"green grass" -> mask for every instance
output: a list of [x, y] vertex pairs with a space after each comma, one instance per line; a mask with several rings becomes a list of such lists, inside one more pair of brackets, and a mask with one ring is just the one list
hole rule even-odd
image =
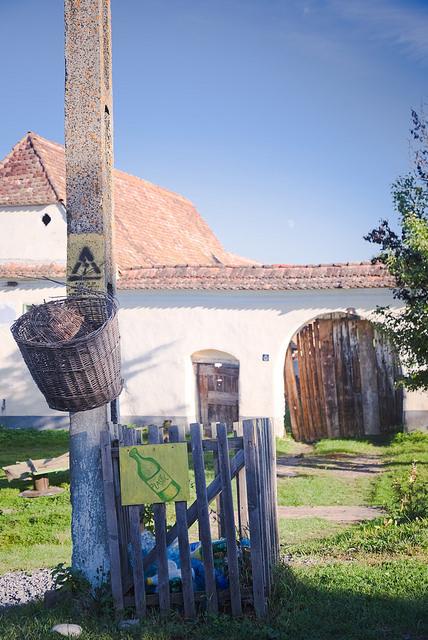
[[[409, 434], [398, 434], [383, 440], [382, 444], [366, 439], [340, 439], [322, 440], [314, 445], [314, 456], [333, 457], [338, 454], [353, 456], [381, 456], [385, 471], [373, 478], [341, 478], [336, 476], [333, 471], [319, 467], [310, 469], [303, 467], [301, 472], [296, 466], [297, 477], [283, 478], [278, 481], [278, 503], [284, 506], [302, 506], [367, 505], [388, 507], [392, 499], [392, 480], [409, 473], [411, 463], [416, 460], [421, 480], [428, 482], [428, 435], [417, 432]], [[277, 450], [281, 454], [293, 451], [288, 439], [277, 440]]]
[[367, 439], [323, 439], [314, 444], [314, 455], [321, 455], [348, 454], [355, 455], [379, 455], [388, 450], [384, 440], [377, 443], [375, 441]]
[[310, 540], [323, 540], [330, 537], [347, 526], [343, 524], [326, 520], [322, 518], [307, 517], [309, 518], [280, 518], [279, 525], [282, 552], [289, 553], [294, 553], [294, 550], [299, 548]]
[[[366, 477], [359, 478], [355, 477], [342, 478], [337, 476], [333, 470], [327, 469], [327, 459], [325, 468], [319, 464], [312, 467], [294, 467], [297, 477], [282, 478], [278, 480], [278, 503], [283, 506], [303, 506], [366, 505], [373, 504], [373, 484], [371, 479]], [[385, 451], [386, 447], [377, 445], [367, 440], [331, 439], [333, 440], [322, 440], [315, 444], [313, 454], [306, 455], [333, 457], [337, 454], [360, 455], [379, 455]], [[290, 437], [276, 440], [277, 455], [292, 455], [298, 446]]]
[[[0, 467], [6, 466], [29, 458], [38, 459], [38, 458], [58, 456], [68, 451], [69, 445], [69, 436], [68, 431], [62, 430], [49, 431], [49, 430], [40, 431], [33, 429], [7, 429], [0, 426]], [[0, 477], [4, 474], [0, 469]]]
[[41, 568], [50, 567], [63, 563], [69, 566], [71, 562], [71, 541], [69, 540], [61, 544], [40, 544], [28, 546], [17, 546], [0, 549], [0, 575], [12, 571], [18, 570], [29, 571]]
[[70, 502], [68, 486], [67, 484], [64, 493], [50, 497], [43, 497], [35, 499], [23, 499], [18, 496], [18, 489], [2, 489], [0, 495], [0, 548], [4, 549], [11, 546], [30, 546], [36, 544], [43, 544], [47, 541], [60, 544], [68, 537], [68, 531], [70, 527]]
[[52, 640], [52, 634], [50, 630], [54, 624], [66, 621], [79, 623], [83, 628], [81, 640], [221, 640], [285, 640], [289, 638], [296, 640], [401, 640], [405, 639], [422, 640], [428, 632], [426, 601], [428, 594], [428, 573], [423, 561], [399, 558], [369, 565], [358, 562], [302, 566], [290, 568], [284, 565], [277, 568], [269, 618], [264, 622], [257, 622], [251, 616], [236, 621], [225, 615], [186, 623], [177, 616], [162, 619], [150, 617], [134, 632], [119, 632], [111, 618], [74, 612], [71, 607], [46, 611], [39, 605], [33, 605], [10, 611], [0, 617], [0, 637], [4, 640]]
[[[30, 482], [14, 482], [9, 484], [4, 477], [4, 472], [0, 469], [0, 574], [15, 570], [28, 570], [36, 568], [50, 567], [61, 562], [69, 563], [71, 552], [69, 487], [67, 473], [51, 474], [50, 481], [53, 485], [65, 487], [65, 492], [57, 496], [33, 499], [24, 499], [19, 497], [19, 492], [32, 486]], [[0, 427], [0, 467], [30, 458], [34, 459], [61, 455], [68, 450], [69, 436], [67, 431], [39, 431], [30, 429], [10, 430]]]
[[416, 461], [419, 480], [419, 482], [428, 483], [428, 434], [424, 434], [419, 432], [408, 434], [398, 434], [392, 441], [389, 447], [384, 451], [383, 460], [385, 472], [377, 478], [374, 484], [371, 500], [373, 504], [378, 504], [388, 508], [393, 499], [392, 482], [409, 474], [410, 469], [412, 462]]
[[397, 525], [389, 519], [385, 518], [354, 525], [332, 536], [326, 536], [313, 540], [308, 537], [298, 544], [294, 545], [292, 550], [295, 555], [300, 556], [310, 555], [322, 558], [335, 557], [368, 555], [373, 554], [406, 555], [410, 556], [424, 554], [428, 551], [428, 519]]
[[64, 484], [66, 491], [58, 496], [33, 499], [23, 499], [18, 496], [19, 488], [3, 488], [0, 492], [0, 574], [12, 570], [48, 567], [69, 560], [71, 543], [70, 534], [70, 509], [68, 485]]
[[299, 446], [293, 438], [289, 436], [286, 436], [282, 438], [276, 438], [276, 452], [277, 456], [291, 455], [298, 450]]
[[380, 638], [396, 640], [424, 638], [428, 630], [428, 621], [426, 605], [428, 594], [428, 573], [423, 562], [409, 559], [398, 559], [373, 565], [362, 563], [336, 563], [321, 565], [296, 567], [292, 569], [283, 568], [278, 572], [275, 617], [274, 625], [278, 631], [278, 638], [292, 638], [296, 640], [306, 638], [317, 639], [376, 640]]
[[[66, 621], [79, 623], [84, 628], [81, 640], [225, 640], [288, 640], [343, 640], [424, 640], [428, 635], [427, 601], [428, 591], [427, 555], [428, 549], [428, 519], [397, 525], [385, 519], [349, 527], [317, 518], [280, 520], [282, 553], [292, 554], [292, 564], [278, 566], [269, 617], [265, 622], [258, 622], [250, 616], [234, 621], [227, 614], [208, 619], [201, 616], [196, 622], [185, 622], [176, 614], [164, 619], [149, 617], [140, 628], [132, 632], [119, 632], [110, 616], [76, 610], [72, 603], [50, 611], [45, 611], [40, 603], [0, 613], [0, 640], [52, 640], [51, 628], [54, 624]], [[400, 475], [408, 473], [411, 462], [416, 459], [423, 475], [428, 465], [428, 437], [419, 435], [398, 435], [389, 443], [379, 446], [368, 441], [322, 441], [316, 445], [315, 454], [328, 456], [338, 453], [353, 455], [382, 454], [386, 472], [374, 478], [339, 478], [324, 468], [280, 481], [278, 489], [280, 503], [290, 505], [387, 504], [391, 497], [391, 482]], [[6, 486], [5, 480], [0, 478], [0, 573], [13, 569], [30, 569], [69, 561], [70, 554], [68, 490], [60, 496], [29, 501], [18, 498], [19, 487]], [[5, 432], [0, 430], [0, 464], [9, 464], [17, 459], [61, 454], [68, 448], [68, 435], [63, 432]], [[296, 450], [291, 440], [277, 442], [278, 455], [287, 455]], [[208, 473], [212, 476], [212, 462], [207, 458]]]
[[339, 478], [328, 472], [323, 472], [323, 475], [302, 473], [295, 477], [278, 479], [278, 504], [282, 506], [305, 506], [366, 505], [370, 503], [372, 491], [372, 480], [368, 478], [353, 478], [349, 479]]
[[[19, 492], [31, 486], [30, 481], [8, 483], [3, 473], [0, 469], [0, 574], [16, 570], [25, 570], [54, 566], [60, 562], [69, 563], [71, 555], [71, 546], [70, 523], [71, 515], [68, 473], [50, 474], [50, 484], [66, 488], [64, 493], [54, 497], [31, 499], [19, 498]], [[30, 429], [10, 430], [0, 427], [0, 465], [5, 466], [30, 457], [34, 459], [61, 455], [68, 450], [69, 436], [67, 431], [39, 431]], [[205, 457], [206, 476], [209, 483], [214, 477], [213, 458], [212, 452], [206, 452]], [[175, 510], [173, 505], [167, 505], [168, 522], [175, 522]], [[191, 502], [196, 496], [192, 468], [191, 470]]]

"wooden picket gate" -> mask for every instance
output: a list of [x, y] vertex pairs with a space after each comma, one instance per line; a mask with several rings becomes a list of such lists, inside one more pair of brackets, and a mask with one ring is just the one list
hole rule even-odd
[[[186, 502], [175, 502], [175, 524], [168, 529], [165, 504], [152, 504], [156, 547], [143, 558], [141, 551], [140, 528], [140, 515], [143, 505], [122, 507], [120, 498], [119, 447], [143, 443], [141, 430], [115, 425], [108, 431], [102, 433], [101, 443], [105, 504], [111, 568], [111, 585], [115, 607], [119, 614], [126, 606], [135, 606], [137, 616], [144, 617], [148, 606], [155, 606], [164, 615], [174, 606], [183, 610], [186, 618], [194, 618], [198, 608], [203, 606], [208, 613], [216, 613], [220, 607], [229, 609], [234, 616], [242, 615], [243, 606], [252, 605], [257, 617], [266, 616], [267, 601], [272, 585], [273, 569], [279, 557], [279, 543], [277, 509], [275, 447], [272, 425], [269, 419], [261, 418], [237, 424], [233, 437], [228, 437], [226, 424], [218, 423], [213, 438], [202, 438], [202, 426], [198, 423], [190, 425], [190, 439], [187, 444], [193, 465], [196, 499], [189, 507]], [[209, 504], [215, 500], [219, 532], [226, 540], [229, 588], [223, 591], [216, 588]], [[205, 576], [205, 592], [194, 591], [189, 544], [189, 528], [197, 521]], [[178, 538], [182, 588], [182, 592], [170, 592], [168, 569], [167, 548]], [[153, 425], [148, 428], [148, 444], [185, 441], [184, 429], [172, 426], [165, 429]], [[243, 582], [238, 553], [237, 538], [250, 538], [250, 578]], [[145, 571], [154, 561], [157, 565], [158, 577], [158, 591], [154, 594], [147, 594], [145, 588]], [[207, 486], [204, 458], [205, 452], [213, 452], [215, 477]], [[236, 485], [237, 506], [235, 511], [232, 488], [235, 481]], [[133, 569], [129, 561], [129, 548], [132, 549]]]

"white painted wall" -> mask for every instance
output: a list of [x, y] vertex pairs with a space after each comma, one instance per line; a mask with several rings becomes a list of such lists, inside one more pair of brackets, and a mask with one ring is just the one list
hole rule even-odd
[[[21, 261], [49, 263], [53, 262], [66, 263], [66, 228], [65, 209], [60, 203], [41, 206], [15, 207], [0, 207], [0, 262], [17, 262]], [[42, 221], [42, 217], [46, 212], [52, 219], [46, 227]]]
[[[191, 356], [197, 351], [213, 349], [229, 353], [240, 361], [240, 417], [273, 416], [278, 433], [282, 432], [284, 411], [283, 368], [286, 349], [293, 334], [309, 320], [321, 314], [353, 307], [362, 317], [369, 317], [377, 305], [396, 304], [388, 290], [348, 290], [269, 292], [178, 292], [120, 291], [119, 296], [121, 305], [120, 320], [125, 387], [120, 399], [121, 414], [124, 421], [159, 422], [167, 418], [184, 423], [196, 420], [195, 382]], [[9, 327], [13, 319], [22, 313], [23, 304], [32, 304], [64, 293], [60, 287], [29, 282], [12, 289], [0, 285], [0, 405], [6, 399], [6, 409], [0, 412], [0, 419], [30, 416], [53, 416], [68, 415], [50, 411], [31, 379], [10, 335]], [[428, 394], [408, 394], [404, 404], [409, 426], [425, 427], [428, 423]], [[269, 354], [269, 362], [262, 361], [262, 354]]]

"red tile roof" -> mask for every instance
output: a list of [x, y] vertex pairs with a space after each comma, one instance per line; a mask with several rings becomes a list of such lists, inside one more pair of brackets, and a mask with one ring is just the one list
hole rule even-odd
[[[118, 283], [119, 289], [241, 290], [312, 290], [346, 288], [393, 288], [394, 281], [382, 264], [358, 263], [315, 265], [260, 265], [226, 252], [191, 202], [181, 196], [118, 170], [114, 170], [116, 238], [120, 277]], [[0, 164], [0, 206], [39, 205], [65, 201], [65, 164], [63, 147], [29, 132]], [[58, 264], [0, 263], [0, 278], [8, 280], [45, 277], [60, 280], [65, 278], [65, 267]]]
[[[231, 291], [252, 290], [263, 291], [348, 289], [363, 288], [394, 288], [395, 282], [382, 264], [360, 263], [347, 263], [343, 264], [291, 265], [235, 266], [166, 266], [144, 267], [120, 270], [118, 285], [119, 290], [218, 290]], [[27, 265], [24, 270], [21, 264], [0, 264], [0, 279], [19, 279], [23, 277], [49, 277], [55, 279], [65, 278], [64, 268], [57, 265]]]
[[374, 288], [394, 288], [394, 280], [381, 263], [348, 263], [344, 264], [294, 265], [213, 266], [188, 266], [140, 268], [130, 269], [120, 273], [119, 284], [120, 289], [165, 289], [214, 290], [290, 290]]
[[[64, 198], [64, 190], [58, 191], [48, 176], [47, 167], [38, 150], [38, 137], [29, 132], [12, 150], [10, 154], [0, 163], [0, 206], [39, 205], [54, 203]], [[43, 147], [48, 147], [48, 158], [56, 153], [58, 145], [43, 139]], [[62, 165], [65, 162], [62, 157]], [[54, 164], [50, 161], [49, 165]]]
[[0, 279], [14, 281], [14, 280], [35, 279], [43, 279], [47, 278], [58, 281], [60, 283], [65, 282], [65, 265], [61, 265], [57, 263], [44, 264], [42, 263], [15, 262], [13, 263], [0, 263]]
[[[118, 170], [114, 170], [114, 186], [117, 258], [119, 268], [126, 269], [137, 265], [168, 264], [254, 264], [254, 262], [227, 252], [190, 201], [180, 195]], [[63, 147], [30, 131], [0, 164], [0, 206], [40, 205], [66, 201], [65, 180], [65, 160]]]

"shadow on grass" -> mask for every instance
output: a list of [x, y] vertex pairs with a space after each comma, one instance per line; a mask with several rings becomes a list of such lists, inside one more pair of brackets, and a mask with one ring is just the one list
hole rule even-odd
[[[0, 480], [0, 489], [10, 488], [11, 489], [17, 489], [20, 491], [33, 488], [33, 482], [31, 476], [24, 480], [15, 480], [8, 482], [6, 478], [2, 477]], [[48, 474], [50, 486], [59, 486], [64, 483], [70, 483], [69, 472], [67, 471], [62, 471], [64, 472], [50, 473]]]
[[[352, 454], [330, 454], [323, 456], [312, 456], [297, 458], [279, 457], [276, 464], [291, 467], [328, 471], [344, 471], [365, 474], [376, 474], [380, 472], [381, 467], [376, 457], [373, 463], [369, 462], [370, 457], [374, 457], [364, 453], [364, 456], [356, 456]], [[364, 457], [366, 459], [363, 463], [352, 461], [356, 457]], [[344, 459], [338, 459], [338, 456], [344, 456]]]
[[275, 627], [284, 631], [290, 638], [302, 638], [370, 640], [375, 639], [426, 640], [428, 636], [427, 598], [428, 577], [423, 563], [410, 560], [400, 560], [375, 566], [336, 564], [308, 567], [296, 570], [283, 565], [277, 570], [271, 615], [275, 621]]
[[[428, 640], [428, 623], [424, 597], [428, 579], [423, 580], [424, 565], [413, 560], [403, 560], [372, 567], [367, 566], [325, 565], [298, 569], [280, 566], [276, 572], [274, 589], [268, 620], [256, 621], [250, 611], [243, 619], [233, 619], [224, 614], [206, 619], [205, 615], [193, 622], [185, 622], [176, 614], [164, 619], [150, 615], [131, 635], [140, 640], [225, 640], [287, 640], [332, 640]], [[7, 640], [47, 640], [51, 638], [50, 629], [55, 622], [78, 621], [84, 629], [85, 640], [117, 640], [124, 637], [116, 628], [112, 616], [97, 617], [89, 614], [78, 614], [70, 608], [46, 611], [40, 606], [31, 605], [6, 612], [0, 622], [0, 629]]]

